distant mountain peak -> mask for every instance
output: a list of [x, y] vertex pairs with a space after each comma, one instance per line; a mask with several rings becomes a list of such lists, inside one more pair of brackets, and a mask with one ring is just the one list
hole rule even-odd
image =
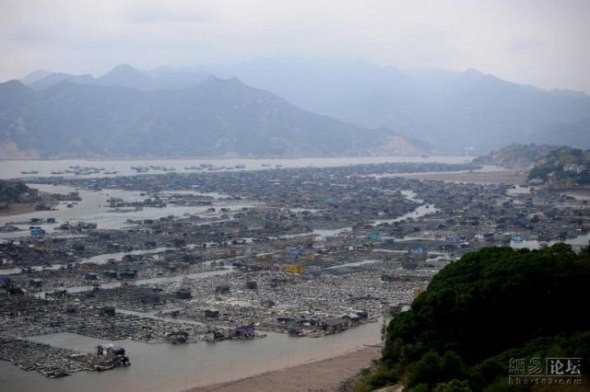
[[28, 86], [36, 90], [43, 90], [50, 87], [60, 84], [61, 82], [68, 81], [72, 83], [81, 85], [94, 84], [96, 83], [96, 80], [89, 74], [76, 75], [64, 73], [51, 73], [38, 80], [28, 83]]
[[[0, 142], [12, 143], [23, 151], [35, 151], [44, 157], [88, 156], [135, 157], [149, 156], [172, 157], [220, 156], [343, 156], [402, 153], [412, 148], [412, 144], [390, 131], [363, 128], [303, 110], [268, 92], [250, 87], [235, 78], [228, 79], [210, 78], [205, 82], [186, 89], [144, 91], [131, 88], [118, 88], [123, 83], [129, 83], [134, 78], [121, 78], [116, 86], [110, 86], [100, 80], [94, 84], [82, 86], [67, 80], [42, 91], [27, 88], [19, 82], [10, 82], [18, 88], [4, 89], [0, 86]], [[26, 132], [12, 131], [26, 128]]]
[[469, 68], [465, 70], [464, 74], [470, 76], [485, 76], [482, 72], [476, 69], [472, 68]]
[[464, 77], [469, 80], [478, 81], [488, 80], [489, 81], [500, 81], [499, 79], [494, 76], [490, 74], [485, 74], [477, 69], [469, 68], [463, 73]]
[[0, 86], [2, 86], [5, 88], [17, 88], [28, 89], [28, 87], [20, 81], [16, 79], [12, 79], [0, 84]]
[[236, 77], [226, 78], [221, 78], [210, 74], [204, 82], [205, 85], [208, 85], [213, 88], [220, 89], [230, 89], [233, 91], [239, 91], [245, 89], [252, 91], [258, 91], [258, 89], [248, 86], [241, 81], [241, 80]]
[[15, 95], [20, 95], [25, 94], [33, 90], [18, 80], [10, 80], [0, 84], [0, 94], [7, 94], [8, 96]]
[[139, 72], [138, 70], [129, 64], [125, 63], [123, 63], [114, 67], [110, 72], [115, 72], [128, 71]]
[[114, 67], [114, 69], [130, 69], [135, 70], [135, 68], [129, 64], [127, 63], [122, 63]]
[[128, 64], [119, 64], [110, 71], [99, 78], [100, 83], [105, 85], [125, 87], [140, 89], [145, 89], [150, 87], [150, 78], [130, 65]]
[[51, 72], [46, 70], [40, 69], [41, 70], [36, 70], [29, 73], [20, 79], [20, 81], [24, 83], [25, 85], [29, 85], [46, 77], [53, 73]]
[[213, 75], [210, 75], [207, 77], [207, 81], [215, 82], [230, 83], [240, 84], [244, 84], [240, 79], [236, 77], [224, 78]]
[[140, 76], [147, 78], [146, 76], [135, 68], [128, 64], [121, 64], [116, 66], [111, 70], [102, 76], [101, 75], [100, 79], [111, 78], [115, 76], [124, 75], [124, 76], [133, 75]]
[[34, 90], [25, 85], [19, 80], [10, 80], [0, 84], [0, 108], [4, 105], [11, 105], [20, 103], [21, 100], [25, 100], [33, 94]]

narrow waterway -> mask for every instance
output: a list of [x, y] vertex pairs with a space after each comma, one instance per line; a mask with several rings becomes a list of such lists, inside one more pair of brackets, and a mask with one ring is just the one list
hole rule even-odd
[[[163, 247], [159, 247], [151, 249], [137, 250], [126, 252], [107, 253], [86, 258], [81, 260], [80, 264], [94, 263], [99, 265], [106, 264], [110, 259], [121, 260], [126, 255], [155, 255], [169, 250], [173, 250], [177, 248]], [[62, 268], [66, 268], [67, 266], [63, 264], [53, 264], [49, 266], [44, 265], [40, 266], [34, 266], [30, 267], [33, 271], [52, 270], [58, 270]], [[10, 268], [8, 269], [0, 269], [0, 275], [7, 275], [18, 274], [22, 272], [22, 268]]]

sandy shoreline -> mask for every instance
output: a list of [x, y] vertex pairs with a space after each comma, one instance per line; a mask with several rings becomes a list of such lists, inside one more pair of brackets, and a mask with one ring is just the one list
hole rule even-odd
[[244, 392], [273, 392], [277, 391], [288, 392], [311, 391], [337, 391], [342, 383], [354, 377], [364, 368], [371, 366], [372, 362], [380, 357], [382, 346], [363, 346], [359, 350], [332, 358], [266, 373], [246, 378], [241, 380], [190, 389], [185, 392], [204, 392], [208, 391], [223, 392], [239, 391]]
[[9, 203], [6, 208], [0, 209], [0, 216], [12, 216], [24, 214], [36, 211], [35, 210], [35, 205], [31, 203]]

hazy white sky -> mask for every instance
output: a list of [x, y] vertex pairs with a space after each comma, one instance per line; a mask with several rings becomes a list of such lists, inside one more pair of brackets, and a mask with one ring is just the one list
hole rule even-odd
[[474, 68], [512, 81], [531, 84], [544, 88], [566, 88], [590, 92], [590, 0], [441, 0], [435, 1], [399, 0], [164, 0], [0, 0], [0, 81], [19, 77], [36, 69], [100, 75], [119, 63], [128, 63], [140, 68], [233, 63], [261, 57], [350, 58], [406, 69], [425, 68], [441, 68], [459, 70]]

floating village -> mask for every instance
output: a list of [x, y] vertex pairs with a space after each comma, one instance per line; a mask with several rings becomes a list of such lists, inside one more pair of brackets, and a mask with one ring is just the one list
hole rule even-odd
[[[370, 323], [379, 323], [404, 311], [440, 269], [470, 251], [487, 246], [504, 246], [538, 248], [554, 242], [568, 242], [575, 248], [588, 245], [590, 225], [587, 198], [551, 190], [541, 185], [482, 184], [421, 180], [405, 174], [428, 172], [468, 172], [482, 169], [471, 163], [380, 163], [327, 167], [285, 168], [274, 166], [256, 170], [195, 165], [181, 173], [165, 166], [133, 166], [134, 175], [125, 175], [95, 167], [76, 167], [41, 178], [27, 171], [27, 186], [40, 189], [47, 197], [29, 213], [2, 217], [0, 236], [0, 357], [25, 371], [35, 371], [54, 379], [78, 372], [107, 370], [133, 365], [134, 353], [111, 342], [127, 340], [149, 344], [212, 345], [224, 340], [263, 340], [268, 333], [289, 335], [292, 339], [319, 339]], [[77, 334], [104, 341], [91, 353], [40, 343], [35, 337], [61, 333]]]

